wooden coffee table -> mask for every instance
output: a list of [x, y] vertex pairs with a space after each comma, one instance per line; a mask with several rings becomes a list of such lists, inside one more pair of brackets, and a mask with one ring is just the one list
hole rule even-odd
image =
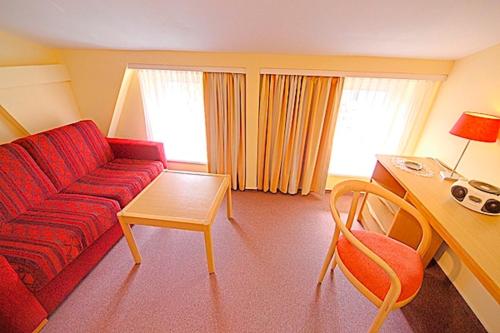
[[227, 217], [232, 218], [231, 188], [230, 175], [224, 175], [204, 173], [185, 172], [165, 170], [120, 212], [118, 214], [118, 218], [136, 264], [141, 264], [141, 256], [129, 225], [143, 225], [186, 230], [203, 232], [209, 273], [215, 273], [211, 234], [211, 227], [225, 194], [227, 198]]

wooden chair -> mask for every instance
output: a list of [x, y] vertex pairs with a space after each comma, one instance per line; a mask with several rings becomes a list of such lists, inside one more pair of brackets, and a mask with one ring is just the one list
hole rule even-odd
[[[318, 282], [320, 285], [331, 262], [332, 264], [332, 272], [337, 264], [351, 283], [364, 295], [380, 309], [370, 328], [369, 332], [377, 332], [390, 312], [407, 304], [416, 296], [422, 284], [424, 267], [421, 260], [429, 246], [431, 231], [427, 221], [417, 209], [395, 194], [375, 184], [356, 180], [349, 180], [340, 183], [332, 189], [330, 202], [331, 210], [335, 225], [334, 235], [325, 260], [322, 267]], [[360, 230], [351, 230], [361, 193], [376, 195], [389, 201], [413, 216], [418, 222], [422, 229], [422, 238], [416, 250], [398, 241], [377, 233]], [[342, 195], [352, 192], [353, 196], [346, 223], [344, 224], [336, 207], [337, 201]]]

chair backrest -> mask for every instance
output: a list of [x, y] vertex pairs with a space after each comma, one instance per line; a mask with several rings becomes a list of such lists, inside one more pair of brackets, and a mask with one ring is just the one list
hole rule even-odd
[[[361, 194], [373, 194], [391, 202], [415, 218], [422, 230], [422, 235], [417, 251], [422, 258], [430, 246], [431, 230], [427, 221], [423, 215], [412, 205], [400, 197], [388, 190], [378, 185], [364, 181], [356, 180], [347, 180], [338, 184], [332, 189], [330, 202], [332, 215], [337, 226], [343, 234], [349, 238], [354, 237], [350, 231], [354, 219]], [[353, 193], [353, 197], [347, 220], [345, 224], [342, 221], [336, 205], [337, 199], [348, 193]]]

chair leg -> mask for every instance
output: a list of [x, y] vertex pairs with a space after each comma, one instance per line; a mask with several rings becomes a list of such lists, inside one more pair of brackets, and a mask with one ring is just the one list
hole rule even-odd
[[374, 333], [378, 332], [388, 315], [394, 307], [394, 305], [399, 297], [401, 288], [398, 280], [398, 287], [394, 287], [394, 285], [392, 285], [387, 294], [381, 306], [377, 315], [371, 325], [369, 332]]
[[[329, 266], [332, 261], [333, 255], [334, 255], [339, 236], [340, 232], [340, 229], [336, 227], [335, 230], [328, 252], [322, 267], [319, 278], [318, 279], [318, 284], [321, 284], [323, 280], [327, 270]], [[334, 262], [333, 266], [334, 264], [335, 266], [335, 260]]]
[[393, 271], [392, 273], [395, 277], [394, 281], [391, 277], [391, 286], [386, 295], [384, 300], [381, 305], [378, 313], [371, 325], [369, 332], [374, 333], [378, 332], [390, 312], [394, 307], [400, 295], [401, 291], [401, 283], [398, 277], [397, 277]]
[[382, 306], [379, 311], [377, 315], [371, 325], [369, 331], [369, 333], [377, 333], [383, 324], [385, 320], [391, 311], [391, 308]]
[[337, 263], [336, 259], [335, 261], [335, 256], [332, 260], [331, 271], [333, 272], [335, 270]]

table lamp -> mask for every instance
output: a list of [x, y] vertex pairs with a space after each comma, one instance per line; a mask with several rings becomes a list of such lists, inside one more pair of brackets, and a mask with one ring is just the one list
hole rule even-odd
[[468, 139], [466, 144], [455, 166], [451, 172], [447, 171], [441, 171], [441, 178], [448, 180], [456, 180], [460, 177], [455, 172], [465, 152], [469, 145], [471, 140], [485, 142], [496, 142], [500, 128], [500, 117], [493, 115], [467, 111], [463, 113], [450, 131], [450, 133], [456, 136]]

